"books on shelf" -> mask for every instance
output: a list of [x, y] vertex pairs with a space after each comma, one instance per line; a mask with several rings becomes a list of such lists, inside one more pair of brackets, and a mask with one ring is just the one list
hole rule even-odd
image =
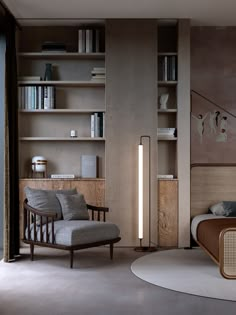
[[92, 114], [91, 115], [91, 137], [93, 138], [100, 137], [104, 137], [105, 135], [105, 113], [103, 112], [96, 112]]
[[58, 179], [74, 179], [75, 177], [75, 175], [73, 174], [51, 174], [51, 178]]
[[177, 56], [175, 55], [170, 56], [165, 55], [167, 56], [159, 56], [158, 61], [158, 80], [161, 81], [176, 81], [177, 79]]
[[99, 52], [101, 51], [100, 42], [101, 38], [100, 34], [101, 30], [99, 29], [86, 28], [82, 28], [78, 30], [78, 52], [81, 53], [94, 53]]
[[174, 177], [174, 175], [170, 174], [162, 174], [164, 175], [158, 174], [157, 177], [159, 179], [173, 179]]
[[21, 109], [29, 110], [46, 109], [54, 109], [55, 107], [55, 102], [56, 88], [53, 86], [40, 86], [36, 85], [38, 86], [22, 86], [18, 87], [18, 103], [19, 101], [18, 107]]
[[100, 82], [105, 82], [105, 67], [94, 67], [92, 71], [91, 72], [91, 76], [92, 76], [91, 80], [93, 81]]
[[173, 136], [174, 138], [175, 134], [176, 128], [157, 128], [157, 135], [162, 136]]

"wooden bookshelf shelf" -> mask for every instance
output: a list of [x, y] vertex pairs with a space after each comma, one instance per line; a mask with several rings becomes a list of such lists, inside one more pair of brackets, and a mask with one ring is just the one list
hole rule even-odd
[[177, 85], [178, 81], [158, 81], [158, 85], [161, 86], [173, 86]]
[[17, 56], [22, 58], [37, 59], [101, 59], [101, 60], [105, 59], [105, 53], [85, 53], [67, 52], [21, 52], [17, 54]]
[[88, 137], [77, 137], [73, 138], [65, 137], [20, 137], [19, 140], [22, 141], [105, 141], [105, 138], [99, 137], [94, 138]]
[[47, 110], [41, 109], [29, 110], [25, 109], [21, 109], [20, 108], [19, 113], [32, 114], [91, 114], [95, 112], [99, 113], [100, 111], [101, 113], [105, 112], [105, 109], [45, 109]]
[[176, 52], [158, 52], [158, 56], [176, 56], [179, 54]]
[[173, 137], [163, 136], [158, 136], [158, 141], [176, 141], [177, 139], [177, 137]]
[[67, 87], [65, 86], [72, 87], [103, 87], [105, 86], [105, 82], [84, 81], [61, 81], [57, 80], [59, 81], [18, 81], [18, 85], [21, 86], [30, 86], [34, 85], [47, 86], [62, 86]]
[[170, 109], [164, 110], [158, 109], [158, 113], [161, 114], [170, 114], [177, 113], [177, 109]]

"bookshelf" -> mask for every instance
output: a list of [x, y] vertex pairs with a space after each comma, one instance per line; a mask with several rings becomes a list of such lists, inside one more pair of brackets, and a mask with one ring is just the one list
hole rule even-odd
[[[190, 114], [190, 88], [189, 84], [190, 80], [189, 41], [189, 25], [187, 20], [160, 20], [158, 23], [158, 50], [157, 54], [158, 62], [158, 76], [157, 80], [158, 90], [158, 107], [157, 111], [158, 121], [158, 128], [176, 128], [176, 132], [174, 136], [168, 136], [158, 135], [157, 173], [161, 175], [169, 174], [174, 175], [174, 179], [158, 179], [158, 187], [157, 191], [158, 199], [158, 239], [159, 245], [165, 247], [188, 246], [189, 242], [189, 215], [188, 210], [190, 206], [189, 194], [190, 186], [190, 178], [189, 174], [190, 166], [190, 159], [189, 155], [190, 149], [190, 124], [189, 120]], [[161, 100], [161, 95], [169, 95], [164, 110]]]
[[[177, 99], [178, 69], [178, 55], [177, 38], [178, 34], [177, 29], [178, 26], [177, 21], [171, 21], [168, 23], [163, 22], [161, 19], [158, 24], [158, 80], [158, 128], [177, 128], [177, 114], [178, 108], [177, 103]], [[177, 137], [173, 135], [166, 135], [158, 134], [157, 141], [158, 139], [158, 175], [172, 174], [177, 179], [176, 156]], [[161, 109], [162, 105], [161, 96], [168, 95], [165, 107], [165, 109]], [[168, 157], [172, 155], [172, 159]]]
[[[18, 83], [20, 94], [24, 94], [19, 102], [22, 106], [19, 110], [19, 136], [20, 178], [26, 178], [30, 176], [31, 158], [39, 154], [45, 156], [48, 162], [48, 174], [57, 173], [75, 174], [76, 178], [80, 177], [80, 155], [98, 155], [99, 178], [105, 178], [105, 135], [91, 136], [91, 115], [98, 113], [105, 116], [105, 80], [93, 79], [92, 72], [94, 68], [105, 68], [104, 38], [105, 34], [104, 24], [97, 26], [82, 25], [83, 28], [93, 29], [100, 28], [100, 52], [78, 52], [79, 26], [56, 27], [58, 26], [25, 27], [19, 32], [18, 47], [18, 75], [20, 79]], [[55, 97], [52, 108], [44, 108], [44, 101], [38, 105], [42, 92], [38, 88], [43, 89], [53, 86]], [[41, 46], [48, 41], [64, 43], [66, 51], [42, 51]], [[43, 81], [46, 63], [52, 64], [52, 81]], [[32, 102], [31, 89], [27, 95], [27, 107], [23, 89], [28, 88], [34, 88], [37, 92], [36, 102]], [[77, 136], [73, 138], [70, 137], [70, 130], [76, 130]], [[29, 80], [34, 76], [42, 78], [39, 80]], [[20, 78], [27, 76], [27, 81]], [[104, 118], [101, 123], [105, 124]]]

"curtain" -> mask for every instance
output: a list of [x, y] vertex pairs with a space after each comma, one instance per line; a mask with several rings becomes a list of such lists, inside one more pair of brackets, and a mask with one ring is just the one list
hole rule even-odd
[[6, 39], [6, 53], [5, 60], [6, 58], [5, 71], [5, 141], [4, 164], [4, 261], [7, 262], [14, 260], [19, 253], [20, 242], [19, 237], [19, 186], [18, 163], [18, 107], [17, 84], [17, 75], [16, 52], [15, 42], [16, 28], [16, 22], [13, 16], [7, 12], [5, 12], [5, 17], [4, 28]]

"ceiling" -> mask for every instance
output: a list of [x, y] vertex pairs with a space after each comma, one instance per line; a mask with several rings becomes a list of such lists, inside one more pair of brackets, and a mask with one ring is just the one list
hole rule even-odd
[[[122, 18], [165, 18], [169, 19], [178, 18], [191, 18], [191, 25], [214, 26], [236, 26], [236, 0], [144, 0], [5, 0], [3, 1], [19, 22], [21, 25], [32, 24], [43, 24], [45, 19], [56, 19], [60, 20], [60, 24], [68, 24], [68, 18], [71, 24], [76, 23], [76, 19], [89, 19]], [[46, 21], [46, 23], [53, 23], [58, 24], [58, 21]]]

